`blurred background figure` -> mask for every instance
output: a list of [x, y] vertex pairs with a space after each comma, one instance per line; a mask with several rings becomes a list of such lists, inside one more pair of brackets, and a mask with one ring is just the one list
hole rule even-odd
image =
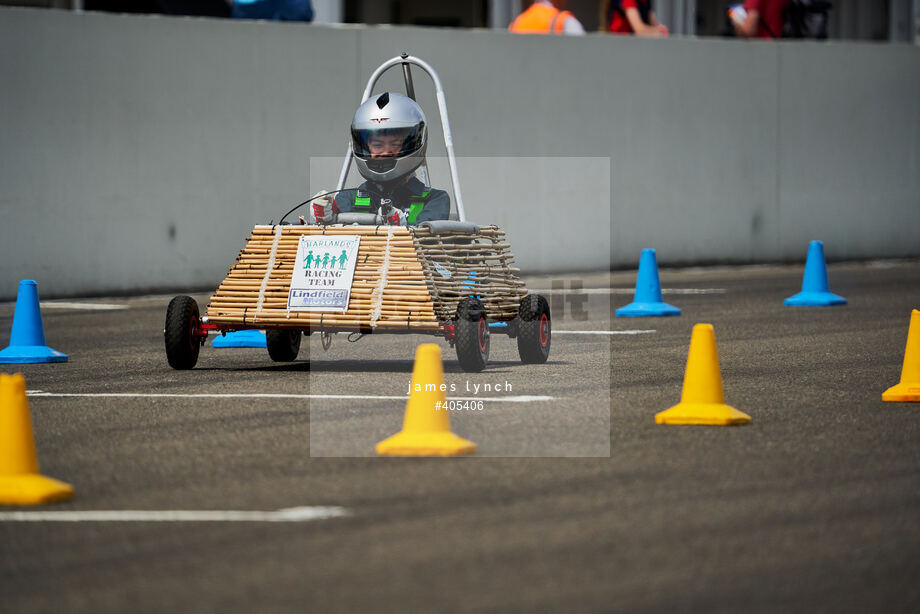
[[781, 37], [783, 32], [784, 12], [789, 0], [746, 0], [743, 4], [733, 5], [729, 8], [729, 14], [735, 33], [738, 37], [773, 39]]
[[828, 36], [829, 11], [833, 8], [833, 3], [827, 0], [747, 0], [743, 3], [729, 6], [728, 14], [735, 33], [738, 37], [753, 38], [789, 38], [825, 40]]
[[315, 18], [311, 0], [232, 0], [232, 17], [242, 19], [256, 19], [311, 22]]
[[580, 35], [585, 33], [583, 25], [570, 11], [564, 10], [566, 2], [559, 0], [552, 2], [545, 0], [535, 0], [530, 7], [515, 18], [508, 27], [509, 32], [524, 34], [557, 34]]
[[668, 37], [668, 28], [659, 22], [655, 13], [652, 9], [651, 0], [602, 0], [600, 10], [600, 22], [602, 26], [602, 31], [608, 31], [615, 34], [632, 34], [645, 37]]

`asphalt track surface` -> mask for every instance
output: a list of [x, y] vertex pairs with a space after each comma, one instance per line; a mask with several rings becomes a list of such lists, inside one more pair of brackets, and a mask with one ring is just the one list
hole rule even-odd
[[[620, 335], [556, 333], [547, 365], [521, 366], [512, 341], [493, 337], [493, 363], [484, 375], [466, 376], [443, 341], [445, 380], [459, 387], [454, 397], [476, 397], [464, 389], [467, 381], [512, 386], [489, 394], [482, 410], [451, 412], [453, 430], [479, 444], [477, 457], [450, 459], [382, 459], [373, 456], [373, 444], [400, 428], [415, 347], [431, 337], [374, 335], [350, 344], [339, 334], [327, 354], [312, 342], [295, 364], [272, 364], [264, 350], [203, 350], [196, 370], [176, 372], [166, 365], [161, 337], [167, 297], [83, 300], [125, 306], [109, 312], [46, 304], [42, 310], [48, 345], [71, 355], [66, 365], [23, 365], [42, 473], [74, 484], [77, 495], [72, 501], [39, 508], [0, 508], [0, 512], [264, 511], [310, 506], [340, 506], [346, 516], [290, 522], [184, 520], [0, 520], [0, 611], [28, 612], [481, 611], [642, 612], [919, 611], [920, 595], [920, 404], [882, 403], [880, 393], [899, 380], [911, 309], [920, 307], [920, 261], [831, 264], [831, 290], [848, 298], [847, 307], [783, 308], [782, 299], [800, 290], [802, 267], [757, 267], [662, 271], [665, 300], [684, 310], [677, 318], [612, 319], [610, 309], [628, 303], [635, 273], [557, 276], [568, 289], [580, 282], [592, 292], [555, 296], [554, 330], [655, 331]], [[656, 427], [653, 415], [678, 402], [692, 326], [700, 321], [714, 324], [727, 403], [753, 416], [751, 425], [737, 427]], [[292, 394], [288, 397], [192, 397], [188, 394]], [[0, 304], [0, 331], [8, 332], [14, 307]], [[546, 396], [553, 399], [515, 403], [497, 397]], [[372, 398], [304, 397], [345, 394]]]

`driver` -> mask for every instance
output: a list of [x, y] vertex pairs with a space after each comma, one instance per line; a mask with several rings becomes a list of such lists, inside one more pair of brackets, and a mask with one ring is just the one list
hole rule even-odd
[[427, 125], [425, 116], [418, 104], [407, 96], [392, 92], [385, 92], [366, 101], [357, 109], [351, 125], [352, 148], [355, 162], [360, 174], [367, 180], [357, 188], [340, 192], [333, 197], [319, 198], [313, 202], [313, 217], [319, 224], [334, 224], [339, 212], [356, 212], [381, 213], [389, 224], [406, 226], [426, 221], [448, 219], [450, 212], [450, 197], [445, 191], [428, 187], [414, 175], [414, 171], [424, 162], [427, 143]]

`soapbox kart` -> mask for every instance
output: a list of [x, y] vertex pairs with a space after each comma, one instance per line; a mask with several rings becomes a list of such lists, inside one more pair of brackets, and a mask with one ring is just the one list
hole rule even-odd
[[[425, 334], [444, 337], [455, 350], [463, 371], [480, 372], [487, 364], [492, 334], [504, 334], [516, 340], [522, 363], [544, 363], [549, 356], [552, 322], [548, 303], [542, 295], [527, 293], [502, 230], [496, 226], [480, 226], [466, 222], [443, 91], [436, 71], [423, 60], [404, 54], [382, 64], [369, 79], [362, 101], [368, 100], [378, 79], [387, 69], [401, 65], [408, 97], [415, 98], [410, 65], [418, 66], [430, 76], [435, 86], [456, 205], [456, 219], [424, 222], [416, 226], [388, 226], [383, 215], [370, 213], [341, 213], [333, 226], [285, 224], [285, 218], [313, 198], [290, 210], [277, 225], [256, 225], [236, 261], [210, 300], [203, 316], [196, 301], [188, 296], [175, 296], [168, 306], [164, 332], [167, 360], [174, 369], [192, 369], [209, 334], [264, 328], [269, 356], [273, 361], [295, 361], [304, 334], [320, 333], [325, 350], [336, 333], [364, 334], [377, 333]], [[349, 144], [337, 187], [342, 191], [353, 157]], [[325, 285], [303, 287], [304, 279], [311, 284], [348, 284], [345, 290], [324, 290]]]

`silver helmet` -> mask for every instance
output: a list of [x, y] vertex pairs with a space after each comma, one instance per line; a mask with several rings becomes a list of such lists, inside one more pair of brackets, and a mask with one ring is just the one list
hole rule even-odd
[[427, 123], [424, 113], [417, 103], [407, 96], [397, 93], [385, 92], [367, 99], [357, 110], [351, 125], [352, 146], [356, 165], [361, 175], [366, 179], [380, 183], [387, 183], [403, 177], [414, 171], [424, 160], [427, 144]]

